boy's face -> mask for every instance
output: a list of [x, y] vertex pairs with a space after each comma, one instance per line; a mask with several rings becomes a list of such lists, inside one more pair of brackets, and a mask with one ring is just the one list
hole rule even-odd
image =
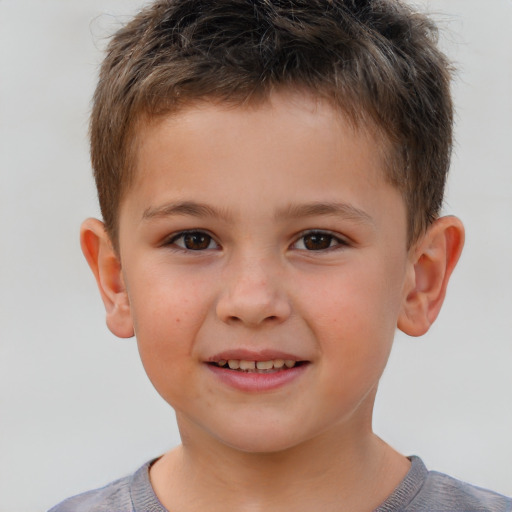
[[[269, 102], [253, 107], [231, 107], [210, 103], [199, 104], [145, 128], [138, 153], [137, 178], [121, 204], [119, 242], [123, 277], [143, 365], [157, 390], [175, 409], [183, 437], [214, 439], [242, 450], [264, 452], [282, 450], [328, 433], [358, 435], [370, 427], [373, 399], [413, 277], [406, 241], [406, 210], [400, 194], [385, 179], [379, 143], [369, 135], [354, 131], [338, 112], [325, 103], [307, 96], [275, 93]], [[241, 371], [217, 364], [230, 360], [232, 364], [273, 366], [267, 371]], [[296, 366], [279, 368], [284, 360], [292, 360]]]

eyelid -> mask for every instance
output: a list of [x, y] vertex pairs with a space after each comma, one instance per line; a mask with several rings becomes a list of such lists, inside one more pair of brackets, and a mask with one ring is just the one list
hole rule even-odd
[[296, 245], [298, 241], [308, 235], [318, 234], [322, 235], [326, 235], [331, 237], [337, 242], [335, 246], [332, 246], [325, 249], [313, 250], [301, 249], [297, 249], [302, 251], [314, 253], [323, 253], [334, 250], [347, 247], [351, 245], [348, 238], [335, 232], [329, 230], [323, 229], [308, 229], [301, 232], [296, 236], [295, 241], [291, 244], [291, 248]]
[[[188, 252], [199, 253], [206, 251], [216, 250], [221, 248], [221, 246], [214, 235], [207, 230], [195, 228], [178, 231], [166, 237], [161, 245], [170, 247], [175, 250]], [[350, 242], [347, 237], [344, 236], [332, 231], [324, 229], [313, 228], [305, 230], [299, 233], [290, 246], [291, 249], [303, 238], [308, 235], [318, 234], [332, 237], [337, 243], [333, 246], [323, 249], [314, 250], [298, 249], [298, 250], [310, 252], [317, 252], [321, 253], [349, 246]], [[199, 250], [188, 249], [175, 244], [176, 240], [193, 233], [203, 234], [211, 238], [216, 247]]]
[[[197, 228], [198, 229], [192, 228], [194, 229], [187, 229], [176, 232], [166, 237], [163, 241], [162, 245], [170, 247], [174, 250], [179, 251], [190, 253], [199, 253], [207, 251], [216, 250], [220, 249], [221, 246], [213, 234], [211, 234], [208, 230]], [[189, 234], [196, 234], [194, 233], [206, 235], [211, 238], [211, 240], [215, 243], [216, 247], [199, 250], [188, 249], [175, 244], [175, 241]]]

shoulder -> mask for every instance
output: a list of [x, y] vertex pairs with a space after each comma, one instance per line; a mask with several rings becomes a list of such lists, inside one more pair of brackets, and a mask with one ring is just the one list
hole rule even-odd
[[404, 479], [391, 495], [375, 512], [512, 512], [512, 499], [491, 491], [471, 485], [444, 474], [434, 471], [428, 471], [419, 457], [411, 456], [411, 469]]
[[114, 481], [103, 487], [85, 492], [69, 498], [52, 508], [47, 512], [135, 512], [132, 497], [134, 483], [138, 480], [148, 480], [147, 474], [150, 463], [147, 463], [133, 474], [129, 476]]
[[79, 494], [65, 500], [50, 510], [49, 512], [106, 512], [114, 510], [121, 512], [132, 512], [131, 502], [129, 489], [130, 485], [130, 477], [125, 477], [111, 483], [104, 487]]
[[512, 512], [512, 499], [504, 496], [492, 491], [478, 487], [456, 479], [450, 476], [434, 471], [429, 471], [426, 479], [414, 502], [419, 504], [428, 505], [430, 510], [439, 510], [469, 512]]
[[492, 491], [475, 486], [439, 472], [433, 471], [427, 471], [424, 476], [423, 482], [414, 498], [406, 509], [411, 512], [417, 512], [425, 510], [443, 512], [512, 512], [512, 499]]

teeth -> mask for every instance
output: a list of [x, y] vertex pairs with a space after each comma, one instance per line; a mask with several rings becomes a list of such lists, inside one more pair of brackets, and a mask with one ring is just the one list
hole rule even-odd
[[240, 360], [240, 369], [243, 370], [251, 370], [255, 369], [256, 365], [257, 364], [253, 361]]
[[241, 370], [245, 371], [260, 370], [265, 370], [280, 369], [284, 367], [289, 368], [293, 368], [298, 361], [292, 360], [274, 359], [276, 360], [261, 361], [237, 360], [219, 360], [216, 364], [220, 367], [225, 367], [226, 365], [232, 370]]
[[274, 366], [273, 361], [258, 361], [256, 364], [257, 369], [265, 370], [272, 369]]

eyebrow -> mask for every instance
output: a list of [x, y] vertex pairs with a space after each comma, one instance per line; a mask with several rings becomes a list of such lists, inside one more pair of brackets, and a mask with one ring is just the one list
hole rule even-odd
[[374, 226], [375, 224], [374, 219], [366, 212], [347, 203], [329, 202], [313, 202], [304, 204], [292, 204], [281, 210], [276, 214], [276, 218], [282, 217], [289, 218], [300, 218], [318, 216], [332, 216], [341, 217], [345, 219], [360, 222]]
[[[364, 211], [346, 203], [330, 202], [313, 202], [302, 204], [291, 204], [282, 209], [278, 210], [274, 216], [275, 220], [282, 218], [292, 219], [303, 218], [318, 216], [334, 216], [367, 224], [374, 226], [375, 223], [372, 217]], [[173, 216], [211, 217], [228, 221], [232, 218], [227, 210], [220, 210], [206, 204], [189, 201], [182, 201], [165, 204], [161, 206], [147, 209], [143, 211], [142, 220], [150, 220], [156, 218], [162, 218]]]
[[191, 201], [184, 201], [180, 202], [170, 203], [154, 208], [147, 208], [143, 213], [142, 220], [149, 220], [155, 218], [163, 218], [171, 216], [180, 216], [209, 217], [220, 218], [226, 220], [230, 217], [227, 211], [225, 211], [216, 209], [208, 205]]

